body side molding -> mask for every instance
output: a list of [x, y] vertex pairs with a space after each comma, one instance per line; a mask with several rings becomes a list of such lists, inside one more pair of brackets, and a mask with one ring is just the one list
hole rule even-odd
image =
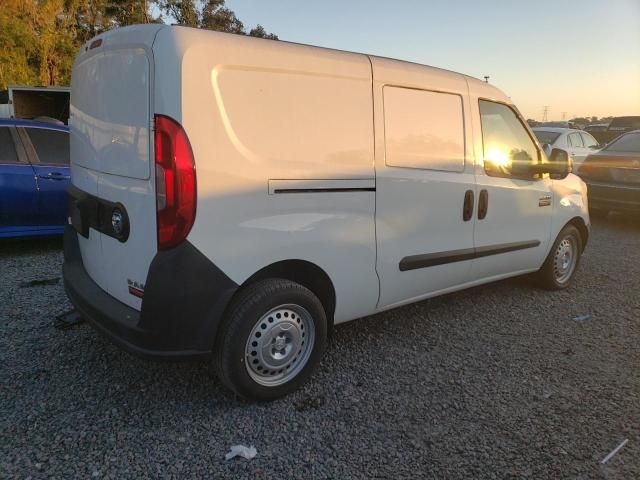
[[428, 254], [413, 255], [402, 258], [399, 264], [400, 271], [405, 271], [424, 268], [478, 258], [531, 248], [539, 246], [541, 242], [537, 240], [508, 243], [475, 248], [447, 251]]
[[376, 191], [375, 187], [364, 187], [362, 188], [320, 188], [298, 189], [275, 189], [273, 194], [298, 193], [334, 193], [357, 192], [374, 192]]
[[270, 179], [268, 182], [268, 193], [271, 195], [275, 194], [298, 193], [319, 193], [354, 192], [376, 192], [375, 178], [357, 178], [355, 179]]

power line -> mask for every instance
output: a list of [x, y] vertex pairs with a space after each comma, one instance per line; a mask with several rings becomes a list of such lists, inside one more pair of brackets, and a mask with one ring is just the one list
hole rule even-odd
[[544, 122], [548, 121], [548, 116], [549, 108], [551, 107], [547, 106], [543, 106], [543, 120]]

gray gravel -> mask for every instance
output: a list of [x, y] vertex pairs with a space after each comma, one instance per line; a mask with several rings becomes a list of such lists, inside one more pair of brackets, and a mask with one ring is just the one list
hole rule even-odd
[[[55, 316], [70, 308], [59, 279], [62, 259], [60, 240], [0, 242], [0, 478], [48, 477], [149, 478], [456, 478], [640, 478], [640, 222], [613, 215], [596, 223], [576, 284], [564, 292], [551, 293], [535, 289], [526, 278], [505, 281], [442, 297], [337, 327], [319, 372], [304, 389], [287, 398], [267, 404], [249, 404], [231, 396], [201, 363], [160, 363], [138, 359], [117, 349], [85, 323], [63, 331], [55, 327]], [[253, 461], [222, 459], [233, 444], [255, 445], [259, 454]], [[630, 442], [603, 467], [599, 462], [626, 437]], [[587, 313], [591, 319], [578, 321], [573, 318]]]

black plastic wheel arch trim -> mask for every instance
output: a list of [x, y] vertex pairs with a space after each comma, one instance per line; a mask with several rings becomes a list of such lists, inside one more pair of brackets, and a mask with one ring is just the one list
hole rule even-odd
[[188, 241], [184, 241], [175, 248], [158, 252], [151, 263], [145, 285], [141, 313], [141, 326], [162, 330], [168, 341], [199, 350], [212, 348], [216, 333], [227, 305], [239, 286], [193, 245]]
[[66, 293], [74, 306], [96, 329], [107, 336], [113, 343], [130, 352], [145, 357], [178, 359], [183, 358], [204, 357], [211, 352], [217, 331], [228, 303], [238, 286], [195, 247], [187, 241], [173, 249], [157, 253], [150, 266], [145, 285], [141, 311], [128, 306], [109, 294], [93, 281], [84, 267], [79, 247], [78, 234], [70, 224], [65, 229], [63, 274]]

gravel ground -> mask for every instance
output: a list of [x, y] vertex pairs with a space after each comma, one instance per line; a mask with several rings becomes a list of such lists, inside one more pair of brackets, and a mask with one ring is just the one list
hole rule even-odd
[[[640, 478], [640, 222], [614, 216], [596, 223], [575, 285], [566, 291], [551, 293], [535, 289], [526, 278], [505, 281], [434, 299], [337, 327], [319, 371], [301, 392], [268, 404], [243, 403], [228, 393], [201, 363], [160, 363], [138, 359], [117, 349], [85, 323], [63, 331], [55, 326], [55, 316], [70, 309], [60, 280], [61, 248], [60, 240], [0, 242], [0, 478], [50, 477], [155, 478], [445, 478]], [[222, 459], [233, 444], [255, 445], [259, 454], [253, 461]], [[629, 443], [603, 467], [599, 462], [625, 438]], [[589, 320], [576, 321], [574, 316], [591, 315]], [[50, 280], [35, 286], [33, 280]]]

